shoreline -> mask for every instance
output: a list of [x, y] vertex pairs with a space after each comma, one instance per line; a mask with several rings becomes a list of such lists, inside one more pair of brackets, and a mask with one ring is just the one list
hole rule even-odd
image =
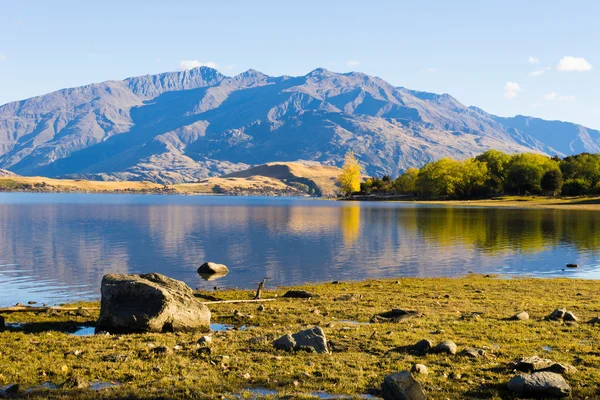
[[[377, 398], [379, 386], [386, 375], [411, 368], [416, 363], [427, 365], [428, 375], [414, 375], [430, 399], [463, 398], [511, 398], [506, 382], [516, 374], [510, 363], [522, 357], [537, 356], [577, 367], [578, 371], [564, 376], [573, 391], [573, 398], [594, 397], [600, 376], [600, 358], [596, 349], [600, 326], [585, 323], [598, 316], [600, 281], [568, 278], [501, 278], [489, 275], [468, 275], [456, 278], [408, 278], [320, 283], [290, 287], [264, 288], [263, 299], [276, 298], [271, 302], [209, 305], [214, 323], [232, 328], [211, 333], [212, 342], [206, 351], [196, 344], [202, 333], [180, 333], [74, 336], [60, 330], [92, 325], [99, 313], [19, 313], [3, 315], [8, 323], [22, 323], [21, 328], [10, 328], [0, 334], [1, 357], [7, 361], [0, 377], [0, 385], [20, 384], [23, 391], [35, 388], [28, 397], [110, 398], [134, 397], [205, 398], [244, 396], [267, 398], [290, 395], [296, 398], [309, 398], [317, 392], [351, 397], [368, 394]], [[276, 351], [271, 342], [286, 333], [294, 333], [311, 326], [321, 326], [332, 348], [331, 354]], [[435, 344], [450, 339], [459, 347], [456, 354], [414, 354], [406, 349], [424, 338]], [[196, 291], [200, 301], [252, 299], [256, 290]], [[414, 316], [397, 322], [373, 320], [373, 316], [394, 308], [417, 311]], [[549, 321], [544, 318], [558, 307], [565, 307], [579, 318], [577, 323]], [[314, 293], [311, 299], [281, 298], [290, 288]], [[107, 383], [102, 390], [72, 387], [74, 378], [93, 383]], [[461, 352], [468, 347], [483, 350], [483, 355], [474, 359]], [[529, 312], [529, 320], [509, 321], [510, 317], [522, 311]], [[164, 354], [152, 350], [161, 346], [168, 348]], [[97, 302], [76, 305], [97, 306]]]

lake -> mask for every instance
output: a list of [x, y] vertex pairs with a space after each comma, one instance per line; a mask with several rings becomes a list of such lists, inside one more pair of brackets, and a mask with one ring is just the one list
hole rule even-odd
[[[470, 272], [514, 275], [600, 278], [600, 213], [592, 211], [561, 210], [458, 208], [397, 203], [349, 202], [288, 198], [190, 196], [0, 193], [0, 306], [31, 301], [53, 304], [75, 300], [98, 299], [101, 279], [105, 273], [137, 273], [158, 272], [184, 281], [193, 288], [234, 287], [255, 289], [262, 277], [269, 277], [267, 287], [324, 281], [391, 277], [460, 276]], [[204, 261], [223, 263], [231, 269], [229, 275], [207, 282], [195, 272]], [[566, 263], [579, 263], [578, 269], [565, 269]]]

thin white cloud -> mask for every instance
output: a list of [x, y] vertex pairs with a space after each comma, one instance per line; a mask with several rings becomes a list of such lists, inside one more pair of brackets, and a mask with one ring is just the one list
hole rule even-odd
[[587, 72], [592, 70], [592, 65], [582, 57], [567, 56], [562, 58], [561, 58], [557, 66], [557, 70], [561, 72]]
[[181, 60], [179, 64], [181, 70], [187, 70], [203, 66], [216, 69], [218, 66], [218, 64], [212, 61], [204, 62], [197, 60]]
[[360, 61], [358, 60], [348, 60], [346, 64], [351, 67], [357, 66], [360, 65]]
[[434, 73], [438, 71], [437, 68], [431, 67], [433, 68], [427, 68], [425, 71], [425, 72]]
[[0, 54], [0, 62], [5, 61], [9, 58], [4, 54]]
[[543, 75], [551, 69], [550, 67], [544, 67], [544, 68], [529, 72], [529, 76], [534, 77], [538, 77]]
[[539, 58], [531, 56], [528, 59], [528, 63], [531, 64], [539, 64], [540, 62]]
[[505, 84], [504, 89], [504, 97], [507, 99], [513, 99], [517, 97], [519, 92], [521, 91], [521, 88], [519, 84], [515, 82], [510, 82], [510, 81]]
[[544, 94], [544, 99], [548, 101], [552, 101], [556, 100], [561, 101], [575, 101], [576, 97], [572, 95], [559, 95], [555, 92], [552, 92], [545, 95]]

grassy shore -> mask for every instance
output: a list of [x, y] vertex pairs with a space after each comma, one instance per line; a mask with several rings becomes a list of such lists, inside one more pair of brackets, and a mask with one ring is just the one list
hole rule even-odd
[[507, 196], [493, 199], [475, 200], [452, 200], [430, 201], [414, 201], [414, 203], [423, 204], [435, 204], [451, 206], [490, 207], [530, 208], [543, 209], [587, 210], [600, 210], [600, 196], [561, 197], [557, 198], [553, 197], [537, 196]]
[[[196, 343], [201, 334], [183, 333], [148, 334], [76, 337], [60, 331], [94, 321], [98, 313], [87, 316], [19, 313], [5, 315], [7, 322], [30, 323], [0, 334], [0, 385], [19, 383], [22, 390], [34, 388], [29, 397], [123, 398], [233, 398], [235, 393], [247, 398], [261, 398], [259, 394], [247, 390], [259, 388], [271, 390], [279, 396], [290, 395], [294, 398], [309, 398], [317, 392], [355, 396], [379, 388], [384, 375], [409, 368], [416, 363], [426, 364], [430, 374], [417, 376], [430, 399], [480, 398], [485, 399], [512, 398], [505, 385], [514, 374], [508, 364], [518, 358], [535, 355], [574, 365], [579, 371], [566, 377], [573, 389], [573, 399], [597, 398], [600, 378], [599, 326], [583, 322], [600, 315], [600, 281], [561, 279], [501, 279], [489, 276], [468, 275], [462, 279], [416, 278], [316, 284], [297, 287], [319, 295], [309, 300], [280, 298], [287, 288], [265, 290], [263, 298], [279, 297], [276, 301], [264, 302], [265, 311], [258, 311], [256, 303], [210, 305], [214, 322], [248, 328], [213, 333], [210, 354], [199, 352]], [[332, 354], [289, 353], [272, 349], [271, 341], [286, 333], [292, 333], [314, 325], [321, 326], [334, 346]], [[487, 355], [477, 359], [456, 355], [431, 354], [420, 356], [392, 349], [411, 345], [422, 339], [429, 339], [435, 344], [447, 339], [454, 341], [460, 350], [468, 346], [484, 349]], [[367, 323], [373, 315], [393, 308], [416, 310], [423, 314], [397, 323]], [[91, 382], [115, 382], [116, 386], [97, 391], [67, 388], [73, 375]], [[566, 307], [581, 319], [577, 325], [543, 320], [557, 307]], [[223, 299], [250, 299], [254, 293], [250, 291], [228, 290], [198, 294]], [[519, 311], [527, 311], [532, 318], [527, 321], [510, 321], [506, 319]], [[166, 345], [167, 354], [157, 354], [151, 349]], [[234, 309], [253, 316], [234, 317]], [[53, 385], [59, 389], [38, 389], [42, 384]]]

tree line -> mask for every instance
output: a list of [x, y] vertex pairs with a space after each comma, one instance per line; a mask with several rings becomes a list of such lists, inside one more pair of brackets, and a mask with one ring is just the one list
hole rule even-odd
[[412, 195], [427, 199], [444, 198], [461, 199], [486, 197], [504, 194], [517, 195], [527, 195], [576, 196], [592, 194], [600, 194], [600, 154], [583, 153], [563, 158], [557, 156], [551, 157], [533, 153], [526, 153], [510, 155], [496, 150], [489, 150], [475, 157], [463, 160], [455, 160], [451, 158], [445, 158], [426, 164], [421, 169], [411, 168], [395, 179], [389, 176], [373, 177], [358, 183], [355, 179], [352, 189], [347, 185], [344, 191], [365, 194], [395, 194]]

